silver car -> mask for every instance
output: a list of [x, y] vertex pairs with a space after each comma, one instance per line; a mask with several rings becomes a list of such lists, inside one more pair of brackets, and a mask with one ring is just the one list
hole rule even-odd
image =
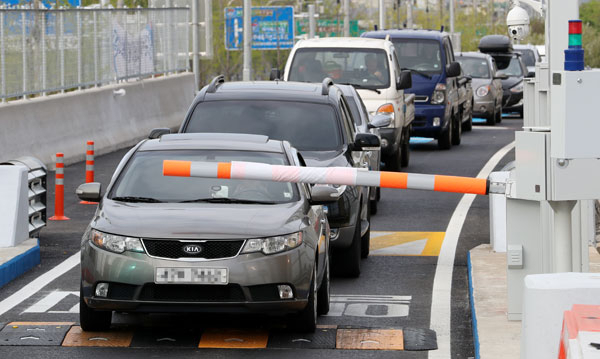
[[293, 322], [299, 330], [315, 331], [317, 314], [326, 314], [329, 309], [329, 242], [330, 230], [322, 204], [336, 200], [337, 191], [331, 187], [277, 182], [162, 176], [163, 160], [179, 160], [209, 162], [244, 161], [296, 166], [301, 165], [297, 151], [286, 142], [270, 140], [266, 136], [231, 134], [178, 134], [141, 142], [126, 154], [117, 168], [105, 194], [101, 196], [99, 183], [90, 183], [79, 186], [77, 195], [88, 200], [101, 200], [98, 209], [82, 238], [81, 247], [81, 285], [80, 320], [82, 329], [88, 331], [106, 330], [110, 327], [112, 311], [133, 312], [253, 312], [292, 315]]
[[501, 121], [503, 92], [501, 80], [508, 77], [496, 74], [496, 66], [493, 58], [489, 55], [477, 52], [455, 53], [456, 60], [460, 63], [463, 74], [472, 78], [472, 87], [474, 91], [473, 116], [486, 119], [487, 124], [492, 126]]

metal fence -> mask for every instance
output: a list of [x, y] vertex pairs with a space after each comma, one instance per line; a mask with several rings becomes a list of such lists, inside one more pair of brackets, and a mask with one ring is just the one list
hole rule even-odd
[[72, 9], [44, 10], [0, 9], [0, 98], [4, 101], [29, 95], [54, 93], [72, 89], [90, 87], [132, 78], [138, 78], [189, 70], [189, 8], [139, 9]]

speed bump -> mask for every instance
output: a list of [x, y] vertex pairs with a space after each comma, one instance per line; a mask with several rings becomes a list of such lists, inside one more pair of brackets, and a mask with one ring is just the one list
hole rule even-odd
[[293, 333], [283, 332], [271, 333], [268, 342], [268, 348], [291, 349], [335, 349], [336, 345], [336, 328], [317, 328], [315, 333]]
[[242, 329], [208, 329], [202, 335], [198, 348], [225, 348], [248, 349], [266, 348], [269, 336], [268, 330], [254, 330], [250, 329], [246, 330]]
[[83, 332], [80, 326], [73, 326], [66, 336], [62, 345], [68, 347], [129, 347], [133, 336], [133, 332], [124, 330], [114, 329], [104, 332]]
[[0, 346], [60, 346], [66, 333], [74, 323], [70, 322], [13, 322], [6, 325], [0, 332]]
[[396, 232], [375, 231], [371, 232], [370, 247], [370, 254], [377, 256], [438, 256], [445, 237], [445, 232]]
[[400, 329], [338, 329], [337, 332], [336, 345], [336, 349], [343, 349], [354, 350], [358, 349], [377, 350], [404, 350], [404, 344], [403, 331]]

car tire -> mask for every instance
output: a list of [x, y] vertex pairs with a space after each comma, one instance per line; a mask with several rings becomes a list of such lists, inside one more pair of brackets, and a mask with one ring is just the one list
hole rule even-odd
[[330, 259], [328, 254], [326, 261], [325, 270], [322, 281], [317, 293], [317, 315], [324, 315], [328, 313], [330, 308]]
[[457, 146], [461, 144], [462, 130], [461, 120], [459, 116], [459, 119], [453, 121], [455, 121], [453, 128], [452, 137], [451, 141], [453, 145]]
[[502, 111], [500, 111], [496, 113], [496, 121], [494, 122], [498, 123], [501, 123], [502, 121]]
[[335, 253], [335, 264], [336, 274], [346, 277], [351, 277], [356, 278], [360, 276], [361, 268], [361, 244], [362, 240], [360, 235], [361, 229], [361, 216], [359, 212], [355, 226], [355, 230], [352, 242], [350, 246]]
[[316, 263], [315, 263], [312, 277], [310, 287], [307, 306], [297, 314], [294, 323], [294, 327], [298, 330], [302, 332], [310, 333], [314, 333], [316, 329], [317, 321], [318, 310], [317, 293], [317, 286], [316, 282], [317, 278]]
[[397, 150], [394, 155], [388, 156], [387, 156], [385, 160], [386, 170], [395, 172], [400, 170], [401, 167], [402, 145], [399, 145]]
[[381, 195], [381, 191], [380, 187], [377, 187], [376, 192], [377, 190], [376, 195], [376, 200], [379, 201], [380, 201]]
[[[496, 120], [498, 112], [497, 112], [495, 108], [494, 107], [494, 112], [486, 118], [486, 124], [489, 126], [495, 126], [496, 124]], [[500, 110], [500, 114], [501, 116], [501, 112]]]
[[370, 248], [370, 241], [371, 219], [371, 213], [370, 209], [367, 209], [367, 220], [369, 224], [369, 226], [367, 230], [363, 236], [361, 238], [361, 259], [365, 259], [369, 256]]
[[376, 199], [374, 199], [369, 201], [369, 204], [371, 215], [373, 215], [377, 214], [378, 208], [378, 200]]
[[409, 129], [408, 127], [403, 130], [404, 134], [402, 138], [401, 152], [400, 161], [400, 167], [408, 167], [410, 160], [410, 127]]
[[[470, 111], [469, 112], [469, 119], [464, 123], [463, 124], [463, 131], [470, 132], [468, 131], [472, 131], [473, 119], [473, 114], [472, 110]], [[472, 103], [474, 103], [473, 101]]]
[[447, 128], [441, 131], [440, 136], [438, 139], [438, 148], [441, 150], [448, 150], [451, 148], [452, 144], [452, 120], [450, 118]]
[[98, 331], [106, 331], [110, 329], [112, 318], [112, 311], [97, 311], [87, 306], [85, 302], [82, 289], [80, 291], [80, 324], [83, 331], [89, 331], [93, 332]]

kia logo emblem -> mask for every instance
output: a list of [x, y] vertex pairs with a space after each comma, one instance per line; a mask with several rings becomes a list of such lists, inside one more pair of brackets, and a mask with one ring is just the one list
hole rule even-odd
[[198, 254], [202, 252], [202, 248], [200, 245], [192, 244], [191, 245], [187, 245], [183, 246], [182, 250], [187, 254]]

